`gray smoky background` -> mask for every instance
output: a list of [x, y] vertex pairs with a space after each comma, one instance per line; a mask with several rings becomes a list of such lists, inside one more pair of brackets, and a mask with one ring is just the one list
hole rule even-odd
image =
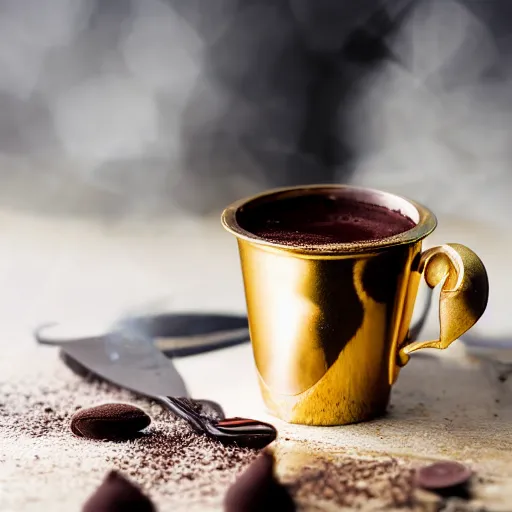
[[159, 215], [186, 212], [196, 215], [216, 214], [226, 203], [269, 187], [319, 182], [359, 183], [399, 192], [426, 203], [438, 212], [499, 221], [510, 217], [512, 95], [510, 62], [512, 2], [502, 1], [259, 0], [0, 0], [0, 207], [56, 215], [89, 215], [113, 218], [134, 214]]

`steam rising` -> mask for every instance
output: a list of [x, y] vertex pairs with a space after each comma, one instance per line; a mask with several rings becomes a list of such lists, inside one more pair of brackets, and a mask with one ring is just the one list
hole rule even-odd
[[[0, 181], [0, 205], [59, 211], [113, 213], [170, 211], [180, 205], [218, 209], [226, 202], [269, 186], [328, 180], [329, 174], [315, 156], [297, 149], [307, 118], [307, 94], [315, 78], [312, 66], [297, 50], [297, 43], [312, 52], [337, 52], [355, 27], [363, 25], [380, 5], [376, 0], [343, 3], [296, 0], [279, 4], [220, 0], [210, 1], [120, 0], [113, 2], [85, 0], [45, 0], [44, 9], [38, 0], [2, 0], [0, 22]], [[509, 57], [484, 21], [487, 2], [472, 2], [481, 6], [479, 13], [454, 0], [420, 1], [397, 33], [386, 41], [394, 58], [371, 70], [365, 86], [340, 106], [338, 139], [356, 158], [338, 171], [338, 181], [347, 181], [349, 174], [355, 182], [400, 192], [431, 205], [437, 211], [483, 218], [510, 217], [508, 194], [512, 181], [510, 131], [512, 108]], [[389, 16], [393, 19], [407, 2], [389, 2]]]
[[500, 39], [495, 37], [483, 21], [491, 4], [484, 2], [472, 3], [482, 9], [478, 16], [462, 3], [448, 0], [421, 2], [389, 45], [398, 62], [390, 62], [370, 80], [351, 114], [352, 126], [355, 130], [352, 141], [360, 158], [354, 180], [367, 186], [381, 187], [416, 198], [441, 214], [453, 214], [460, 217], [487, 221], [495, 224], [512, 218], [512, 207], [509, 199], [512, 183], [512, 146], [510, 142], [512, 105], [510, 56], [505, 48], [499, 48]]
[[[10, 199], [15, 195], [24, 207], [31, 201], [44, 208], [53, 208], [56, 199], [63, 199], [63, 206], [77, 210], [77, 201], [85, 209], [124, 207], [129, 210], [141, 205], [150, 209], [164, 202], [168, 190], [180, 177], [180, 128], [183, 112], [199, 72], [203, 41], [180, 15], [167, 4], [158, 0], [106, 2], [93, 2], [86, 0], [49, 0], [42, 9], [39, 1], [21, 2], [9, 0], [2, 3], [2, 16], [0, 20], [0, 104], [4, 104], [0, 147], [2, 168], [10, 170], [5, 180], [8, 184]], [[52, 179], [60, 184], [45, 191]]]
[[20, 3], [15, 0], [6, 0], [2, 2], [2, 15], [0, 19], [0, 61], [2, 65], [2, 72], [0, 78], [0, 90], [24, 100], [29, 99], [36, 91], [46, 58], [52, 49], [65, 46], [71, 44], [78, 32], [83, 29], [90, 13], [86, 11], [87, 3], [73, 0], [49, 0], [45, 9], [41, 9], [40, 3], [36, 0], [28, 0]]

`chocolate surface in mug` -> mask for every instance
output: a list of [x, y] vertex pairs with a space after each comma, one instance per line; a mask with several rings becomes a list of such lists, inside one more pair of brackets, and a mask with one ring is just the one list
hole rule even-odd
[[281, 244], [298, 246], [356, 242], [368, 240], [377, 240], [393, 236], [412, 229], [416, 224], [410, 218], [397, 211], [373, 204], [360, 201], [335, 193], [313, 193], [306, 195], [295, 196], [272, 201], [257, 202], [247, 205], [237, 213], [237, 220], [244, 229], [266, 240]]

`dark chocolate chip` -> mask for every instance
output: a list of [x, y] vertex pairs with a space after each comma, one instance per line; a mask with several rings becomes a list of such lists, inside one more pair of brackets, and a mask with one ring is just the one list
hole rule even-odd
[[82, 509], [82, 512], [154, 512], [155, 508], [149, 498], [142, 493], [138, 487], [133, 484], [120, 474], [112, 470], [91, 497], [87, 500]]
[[73, 433], [78, 436], [94, 439], [129, 439], [137, 436], [138, 432], [147, 427], [151, 422], [151, 418], [142, 410], [132, 405], [120, 403], [111, 403], [77, 411], [73, 416], [71, 420], [70, 427]]
[[471, 477], [472, 473], [470, 469], [460, 463], [448, 461], [442, 461], [421, 468], [417, 471], [416, 478], [416, 482], [418, 486], [424, 489], [433, 491], [449, 489], [466, 484]]
[[295, 511], [295, 506], [293, 500], [287, 490], [276, 479], [274, 475], [274, 459], [272, 454], [265, 451], [248, 467], [228, 490], [224, 502], [224, 508], [225, 512], [261, 512], [269, 510], [278, 510], [281, 512], [291, 512]]

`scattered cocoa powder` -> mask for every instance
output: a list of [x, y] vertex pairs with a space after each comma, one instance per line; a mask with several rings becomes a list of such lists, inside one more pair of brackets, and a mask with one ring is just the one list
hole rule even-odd
[[401, 462], [393, 458], [378, 460], [371, 460], [351, 458], [333, 461], [325, 460], [317, 462], [312, 466], [306, 466], [296, 475], [291, 480], [285, 481], [289, 490], [299, 503], [304, 506], [319, 500], [330, 501], [340, 506], [357, 507], [377, 501], [382, 508], [389, 507], [409, 509], [414, 510], [415, 501], [414, 496], [414, 471]]
[[[58, 502], [63, 510], [77, 510], [96, 489], [110, 470], [118, 470], [149, 495], [159, 510], [202, 512], [206, 510], [220, 510], [227, 490], [259, 454], [254, 450], [222, 445], [192, 432], [184, 422], [175, 418], [158, 404], [104, 383], [84, 381], [59, 363], [52, 352], [41, 351], [33, 370], [15, 378], [3, 375], [0, 385], [0, 434], [4, 449], [0, 455], [4, 480], [14, 491], [0, 501], [2, 510], [22, 510], [29, 501], [32, 506], [31, 511], [46, 510], [50, 503]], [[357, 507], [363, 502], [383, 510], [385, 506], [410, 510], [424, 510], [413, 501], [413, 470], [408, 462], [394, 459], [361, 459], [337, 454], [335, 460], [326, 460], [303, 467], [297, 472], [287, 472], [281, 481], [296, 501], [298, 510], [315, 510], [321, 500], [332, 502], [333, 506]], [[69, 436], [69, 421], [76, 410], [109, 401], [131, 402], [154, 418], [152, 424], [140, 438], [123, 443], [101, 442]], [[450, 499], [444, 505], [446, 511], [476, 511], [473, 505]], [[197, 402], [203, 413], [218, 417], [219, 411]], [[16, 482], [30, 482], [30, 489], [16, 487]], [[447, 508], [452, 502], [457, 504], [456, 508]], [[303, 445], [311, 446], [311, 442], [302, 441]], [[413, 505], [400, 505], [410, 500]]]
[[[52, 474], [58, 475], [65, 471], [74, 476], [66, 485], [75, 492], [86, 489], [89, 496], [98, 486], [108, 470], [116, 470], [127, 476], [145, 492], [151, 495], [157, 505], [172, 503], [173, 509], [200, 510], [204, 507], [220, 505], [228, 488], [235, 480], [238, 474], [257, 457], [259, 451], [233, 446], [225, 446], [211, 439], [194, 433], [185, 422], [175, 417], [157, 403], [137, 396], [103, 382], [86, 382], [65, 369], [58, 374], [62, 380], [46, 377], [44, 381], [34, 376], [33, 382], [0, 382], [0, 393], [4, 405], [0, 410], [0, 432], [6, 440], [32, 439], [31, 446], [37, 446], [37, 468], [31, 467], [30, 472], [38, 471], [45, 476], [41, 483], [51, 481]], [[69, 436], [70, 417], [77, 411], [101, 402], [130, 402], [149, 414], [154, 421], [138, 438], [121, 443], [103, 442]], [[220, 418], [222, 413], [215, 405], [193, 401], [197, 410], [211, 418]], [[22, 464], [35, 464], [25, 457], [18, 462], [12, 460], [13, 467], [23, 472]], [[40, 454], [51, 453], [51, 458]]]
[[182, 428], [171, 431], [164, 426], [128, 445], [121, 455], [106, 457], [112, 466], [131, 476], [146, 489], [162, 486], [180, 492], [187, 493], [195, 488], [201, 496], [213, 496], [218, 492], [211, 482], [216, 481], [228, 485], [239, 470], [256, 457], [257, 452], [232, 446], [225, 446], [207, 437], [198, 435], [189, 430], [188, 426], [182, 424]]

